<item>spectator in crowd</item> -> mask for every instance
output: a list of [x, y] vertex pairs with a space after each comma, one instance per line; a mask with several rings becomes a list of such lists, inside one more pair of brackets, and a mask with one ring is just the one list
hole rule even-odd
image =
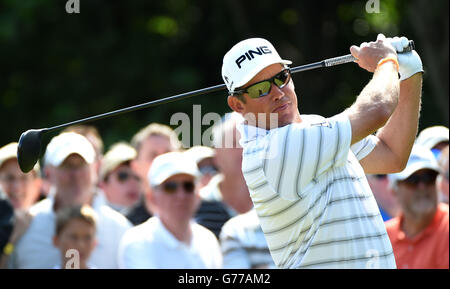
[[156, 157], [151, 166], [148, 176], [149, 182], [153, 189], [152, 200], [159, 213], [142, 224], [132, 228], [126, 232], [121, 242], [119, 252], [119, 262], [120, 268], [142, 268], [165, 269], [173, 268], [186, 269], [208, 269], [221, 268], [222, 258], [218, 242], [212, 232], [197, 223], [193, 222], [192, 218], [200, 202], [195, 182], [198, 175], [198, 171], [193, 161], [182, 152], [171, 152]]
[[9, 200], [15, 209], [23, 209], [25, 210], [32, 206], [40, 197], [40, 184], [41, 180], [39, 177], [39, 168], [38, 163], [31, 172], [25, 174], [20, 169], [17, 158], [17, 150], [18, 144], [14, 142], [0, 148], [0, 186], [8, 196]]
[[218, 173], [218, 169], [214, 158], [215, 152], [212, 148], [205, 146], [194, 146], [185, 152], [196, 162], [200, 175], [198, 183], [198, 188], [199, 190], [206, 186], [212, 178]]
[[181, 143], [178, 139], [174, 131], [168, 126], [157, 123], [152, 123], [137, 132], [132, 138], [131, 144], [137, 152], [137, 157], [133, 163], [132, 162], [133, 167], [143, 181], [143, 185], [144, 193], [140, 200], [136, 205], [132, 207], [126, 215], [129, 220], [135, 225], [140, 224], [148, 219], [154, 212], [155, 208], [151, 208], [151, 203], [147, 201], [152, 192], [151, 188], [148, 183], [147, 173], [152, 163], [153, 159], [157, 156], [168, 152], [180, 150], [181, 148]]
[[399, 207], [397, 203], [395, 198], [389, 188], [389, 183], [387, 175], [383, 174], [379, 174], [377, 175], [366, 175], [367, 179], [372, 191], [380, 211], [380, 212], [384, 222], [399, 214]]
[[101, 161], [103, 157], [104, 148], [104, 144], [102, 139], [98, 130], [95, 126], [89, 125], [72, 125], [63, 130], [62, 133], [67, 132], [73, 132], [81, 135], [85, 137], [92, 145], [95, 151], [95, 161], [93, 165], [96, 173], [94, 177], [94, 183], [98, 186], [98, 180], [99, 172]]
[[132, 168], [131, 163], [136, 157], [136, 152], [134, 148], [123, 142], [114, 144], [108, 152], [103, 156], [101, 163], [99, 177], [99, 186], [104, 193], [107, 205], [124, 215], [128, 209], [139, 201], [142, 193], [142, 186], [141, 179]]
[[431, 150], [437, 159], [439, 159], [439, 155], [442, 149], [449, 145], [449, 129], [444, 126], [433, 126], [423, 129], [419, 134], [416, 140], [416, 143], [425, 147]]
[[31, 208], [30, 212], [34, 217], [29, 228], [19, 241], [10, 259], [10, 268], [51, 268], [60, 261], [59, 251], [52, 245], [52, 238], [55, 233], [55, 213], [64, 208], [76, 205], [88, 204], [92, 206], [98, 215], [98, 222], [97, 233], [98, 245], [93, 252], [89, 262], [99, 268], [117, 268], [117, 251], [120, 239], [124, 232], [132, 226], [122, 215], [106, 206], [99, 200], [94, 181], [96, 175], [94, 166], [95, 158], [95, 150], [89, 141], [84, 137], [78, 134], [70, 132], [60, 134], [52, 139], [48, 145], [44, 157], [45, 171], [52, 186], [48, 197]]
[[214, 232], [217, 237], [219, 237], [220, 231], [224, 223], [229, 219], [239, 214], [248, 212], [253, 206], [241, 169], [242, 159], [242, 148], [239, 144], [240, 135], [236, 128], [236, 124], [242, 119], [237, 113], [226, 114], [226, 118], [220, 123], [213, 127], [213, 142], [215, 149], [215, 161], [220, 173], [213, 177], [208, 184], [208, 185], [200, 190], [200, 195], [202, 199], [202, 203], [196, 215], [196, 221]]
[[55, 234], [53, 238], [53, 243], [55, 247], [59, 249], [61, 255], [60, 258], [61, 262], [53, 268], [58, 269], [95, 269], [96, 267], [88, 263], [88, 260], [97, 242], [95, 234], [96, 234], [96, 215], [93, 209], [87, 205], [76, 205], [63, 208], [56, 215], [56, 221]]
[[0, 269], [7, 268], [9, 257], [14, 250], [15, 245], [20, 238], [28, 227], [33, 217], [26, 211], [18, 209], [15, 209], [9, 200], [7, 195], [0, 189]]
[[428, 148], [418, 145], [414, 145], [407, 166], [402, 172], [389, 175], [390, 184], [401, 208], [401, 214], [385, 223], [393, 247], [397, 268], [443, 269], [449, 269], [449, 212], [448, 205], [438, 202], [438, 197], [436, 185], [436, 177], [439, 172], [438, 164], [432, 152]]
[[234, 217], [227, 221], [223, 226], [220, 235], [220, 241], [223, 258], [223, 268], [228, 269], [272, 269], [276, 268], [272, 258], [263, 232], [260, 225], [256, 210], [253, 209], [248, 212]]
[[17, 148], [18, 144], [14, 142], [0, 148], [0, 268], [7, 268], [9, 257], [12, 253], [18, 241], [30, 224], [32, 217], [27, 211], [39, 198], [40, 177], [38, 177], [39, 171], [39, 167], [37, 164], [32, 171], [26, 174], [21, 171], [17, 159]]
[[441, 152], [438, 162], [441, 171], [437, 178], [437, 186], [439, 193], [439, 200], [444, 203], [449, 204], [449, 146], [447, 145]]
[[[97, 184], [97, 178], [98, 178], [100, 162], [103, 156], [104, 144], [98, 130], [95, 126], [89, 125], [73, 125], [64, 129], [61, 133], [68, 132], [73, 132], [82, 135], [87, 138], [94, 148], [96, 155], [96, 160], [93, 165], [96, 173], [94, 183]], [[51, 185], [45, 174], [46, 173], [41, 172], [41, 179], [40, 194], [42, 199], [48, 195]]]

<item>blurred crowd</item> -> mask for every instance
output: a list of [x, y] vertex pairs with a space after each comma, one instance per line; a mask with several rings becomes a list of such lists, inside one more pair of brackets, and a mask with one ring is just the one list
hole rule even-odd
[[[199, 269], [222, 268], [275, 268], [241, 171], [242, 153], [236, 124], [240, 121], [234, 112], [213, 128], [213, 147], [199, 146], [184, 150], [175, 132], [166, 125], [153, 123], [139, 130], [130, 141], [121, 141], [110, 146], [105, 153], [101, 136], [94, 126], [74, 126], [66, 129], [52, 139], [46, 148], [42, 163], [26, 174], [22, 173], [17, 162], [17, 142], [0, 147], [0, 268], [195, 268]], [[377, 202], [393, 247], [398, 268], [449, 268], [449, 131], [444, 125], [425, 128], [419, 134], [406, 167], [402, 172], [388, 175], [366, 175]], [[233, 135], [233, 148], [224, 145], [225, 136]]]

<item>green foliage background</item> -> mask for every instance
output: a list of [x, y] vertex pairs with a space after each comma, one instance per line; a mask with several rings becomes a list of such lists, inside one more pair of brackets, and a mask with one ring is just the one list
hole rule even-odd
[[[440, 124], [448, 126], [449, 117], [448, 62], [449, 17], [447, 0], [423, 1], [380, 1], [380, 13], [366, 13], [366, 1], [271, 1], [267, 0], [251, 1], [172, 0], [158, 1], [80, 0], [80, 14], [68, 14], [65, 9], [66, 0], [0, 0], [0, 121], [1, 125], [0, 146], [16, 140], [26, 129], [47, 127], [168, 96], [222, 83], [220, 72], [223, 54], [237, 42], [249, 37], [262, 37], [271, 40], [283, 58], [292, 60], [295, 66], [349, 53], [350, 45], [374, 40], [379, 32], [388, 36], [403, 35], [414, 40], [425, 67], [422, 114], [420, 128]], [[316, 70], [294, 75], [301, 113], [313, 113], [330, 116], [340, 112], [350, 105], [372, 76], [352, 63], [323, 70]], [[202, 96], [91, 123], [99, 129], [107, 147], [114, 142], [129, 139], [140, 128], [151, 122], [169, 123], [171, 116], [178, 111], [192, 115], [193, 104], [202, 104], [202, 115], [211, 112], [222, 114], [230, 111], [226, 103], [226, 92]]]

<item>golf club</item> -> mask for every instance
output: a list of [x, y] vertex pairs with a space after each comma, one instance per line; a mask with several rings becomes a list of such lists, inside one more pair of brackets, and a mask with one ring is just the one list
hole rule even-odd
[[[223, 84], [213, 86], [160, 99], [105, 113], [66, 123], [48, 128], [35, 129], [31, 129], [21, 134], [18, 144], [17, 159], [22, 172], [26, 173], [33, 169], [39, 158], [41, 149], [41, 142], [43, 134], [77, 124], [84, 123], [138, 110], [171, 102], [191, 97], [224, 90], [225, 90], [227, 85]], [[324, 67], [328, 67], [351, 62], [357, 60], [350, 54], [342, 56], [326, 59], [321, 61], [291, 68], [291, 73], [295, 73]], [[414, 49], [414, 42], [410, 39], [409, 46], [402, 52], [408, 52]]]

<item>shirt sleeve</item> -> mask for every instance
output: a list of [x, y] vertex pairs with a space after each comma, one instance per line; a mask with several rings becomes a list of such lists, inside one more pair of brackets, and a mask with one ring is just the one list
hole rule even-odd
[[331, 168], [345, 165], [349, 152], [351, 140], [351, 125], [348, 117], [344, 114], [340, 114], [331, 118], [310, 122], [305, 124], [301, 123], [294, 123], [275, 130], [270, 135], [270, 139], [267, 156], [264, 165], [264, 170], [268, 180], [275, 191], [279, 193], [282, 198], [290, 200], [301, 198], [303, 194], [316, 178]]
[[223, 269], [251, 269], [250, 263], [247, 252], [246, 252], [241, 243], [234, 228], [233, 223], [227, 222], [222, 228], [220, 235], [220, 244], [222, 252], [223, 258]]
[[370, 154], [375, 147], [378, 141], [377, 137], [373, 135], [369, 135], [369, 136], [356, 143], [355, 143], [351, 146], [351, 150], [354, 154], [358, 160], [358, 161], [364, 158], [369, 154]]

